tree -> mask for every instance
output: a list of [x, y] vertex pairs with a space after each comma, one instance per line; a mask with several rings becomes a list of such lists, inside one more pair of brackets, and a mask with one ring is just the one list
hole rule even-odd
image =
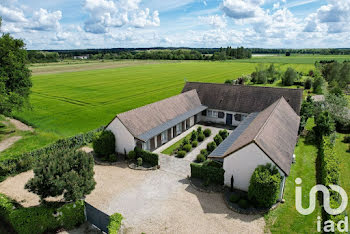
[[325, 105], [326, 110], [330, 113], [330, 114], [333, 120], [335, 121], [337, 130], [340, 131], [348, 131], [350, 128], [350, 117], [347, 99], [342, 95], [330, 93], [326, 96]]
[[305, 85], [304, 86], [306, 90], [307, 90], [311, 89], [312, 85], [312, 79], [311, 78], [307, 78], [306, 82], [305, 80]]
[[321, 94], [323, 93], [323, 89], [325, 82], [324, 78], [322, 76], [318, 75], [316, 75], [316, 77], [314, 79], [313, 86], [312, 84], [313, 89], [313, 93], [317, 94]]
[[93, 169], [94, 165], [94, 161], [91, 155], [81, 151], [60, 151], [45, 156], [39, 159], [34, 167], [34, 178], [30, 179], [25, 186], [26, 189], [38, 195], [43, 202], [46, 197], [56, 197], [62, 195], [64, 196], [65, 201], [75, 201], [84, 198], [84, 196], [90, 193], [95, 187], [94, 173]]
[[290, 86], [294, 84], [294, 81], [298, 78], [298, 74], [297, 73], [293, 68], [289, 67], [286, 71], [282, 79], [282, 84], [286, 86]]
[[[22, 108], [26, 104], [28, 104], [28, 99], [32, 85], [31, 78], [31, 73], [27, 66], [27, 53], [25, 49], [25, 45], [23, 41], [19, 39], [15, 39], [8, 34], [3, 34], [0, 38], [0, 114], [10, 114], [14, 110]], [[0, 30], [1, 28], [1, 17], [0, 19]]]
[[333, 133], [335, 129], [334, 122], [331, 116], [328, 111], [324, 111], [319, 114], [315, 116], [315, 125], [314, 129], [316, 136], [318, 136], [320, 140], [322, 137], [323, 136], [328, 136], [332, 133]]
[[270, 163], [265, 165], [261, 165], [256, 168], [250, 180], [250, 184], [248, 189], [248, 193], [249, 199], [256, 201], [259, 206], [266, 207], [270, 207], [275, 204], [278, 198], [280, 190], [280, 186], [282, 178], [276, 166], [272, 166]]

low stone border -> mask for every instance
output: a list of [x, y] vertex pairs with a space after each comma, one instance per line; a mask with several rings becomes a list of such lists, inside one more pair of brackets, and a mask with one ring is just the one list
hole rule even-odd
[[[222, 187], [219, 189], [214, 190], [197, 184], [197, 186], [195, 181], [192, 180], [194, 179], [188, 176], [187, 178], [189, 181], [191, 186], [196, 190], [200, 192], [211, 193], [219, 193], [223, 191], [224, 191], [224, 187]], [[214, 186], [216, 188], [221, 187], [219, 186]], [[209, 186], [212, 187], [213, 187], [213, 186]]]
[[238, 204], [230, 202], [229, 200], [229, 196], [228, 196], [230, 192], [229, 193], [226, 189], [224, 193], [223, 192], [223, 197], [224, 201], [228, 208], [234, 211], [234, 212], [246, 215], [263, 215], [275, 209], [279, 206], [280, 203], [278, 202], [275, 204], [270, 208], [255, 208], [251, 207], [247, 209], [240, 208]]
[[136, 165], [138, 164], [132, 163], [128, 165], [129, 168], [135, 170], [148, 171], [155, 170], [159, 169], [159, 165], [151, 167], [145, 167]]

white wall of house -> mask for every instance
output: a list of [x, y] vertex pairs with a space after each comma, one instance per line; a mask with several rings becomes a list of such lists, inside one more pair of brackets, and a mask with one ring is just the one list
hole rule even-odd
[[[201, 115], [200, 120], [206, 122], [212, 122], [222, 124], [226, 124], [226, 120], [227, 114], [232, 114], [232, 126], [238, 126], [241, 122], [241, 121], [236, 121], [235, 118], [235, 114], [240, 114], [243, 116], [242, 120], [243, 121], [246, 116], [248, 116], [248, 114], [247, 113], [233, 112], [221, 110], [215, 109], [207, 109], [207, 116], [205, 116]], [[224, 117], [225, 118], [214, 117], [208, 116], [208, 110], [218, 112], [222, 112], [225, 114]]]
[[[234, 187], [240, 190], [248, 191], [249, 186], [251, 177], [255, 169], [260, 165], [265, 165], [268, 163], [275, 165], [275, 163], [254, 143], [252, 143], [238, 151], [224, 158], [223, 168], [225, 171], [224, 182], [226, 186], [231, 186], [231, 180], [232, 174], [234, 179]], [[281, 191], [283, 191], [284, 185], [285, 180], [283, 179], [281, 187]], [[278, 170], [283, 177], [286, 175], [277, 167]]]
[[127, 153], [135, 148], [135, 146], [136, 146], [134, 137], [131, 134], [126, 128], [120, 121], [117, 117], [107, 126], [107, 130], [108, 130], [112, 131], [115, 136], [116, 142], [116, 152], [124, 154], [125, 150]]

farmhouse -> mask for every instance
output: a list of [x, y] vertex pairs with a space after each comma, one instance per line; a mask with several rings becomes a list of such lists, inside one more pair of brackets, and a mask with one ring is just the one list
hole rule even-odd
[[222, 162], [225, 170], [225, 184], [230, 186], [232, 176], [236, 188], [247, 191], [251, 175], [258, 165], [270, 163], [276, 166], [283, 178], [289, 175], [294, 149], [297, 139], [300, 118], [299, 114], [302, 100], [303, 89], [294, 89], [248, 86], [192, 82], [187, 82], [181, 94], [129, 111], [117, 115], [106, 128], [112, 131], [116, 138], [116, 151], [120, 153], [127, 153], [137, 147], [151, 151], [156, 149], [199, 122], [208, 122], [236, 127], [234, 131], [210, 154], [208, 158]]

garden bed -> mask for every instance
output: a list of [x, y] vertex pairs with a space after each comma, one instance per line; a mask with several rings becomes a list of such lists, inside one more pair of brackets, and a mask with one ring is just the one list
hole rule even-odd
[[156, 170], [160, 167], [158, 165], [156, 166], [152, 166], [151, 164], [147, 163], [143, 163], [141, 166], [137, 165], [138, 164], [133, 162], [127, 166], [130, 167], [128, 168], [135, 170], [140, 170], [145, 171]]

